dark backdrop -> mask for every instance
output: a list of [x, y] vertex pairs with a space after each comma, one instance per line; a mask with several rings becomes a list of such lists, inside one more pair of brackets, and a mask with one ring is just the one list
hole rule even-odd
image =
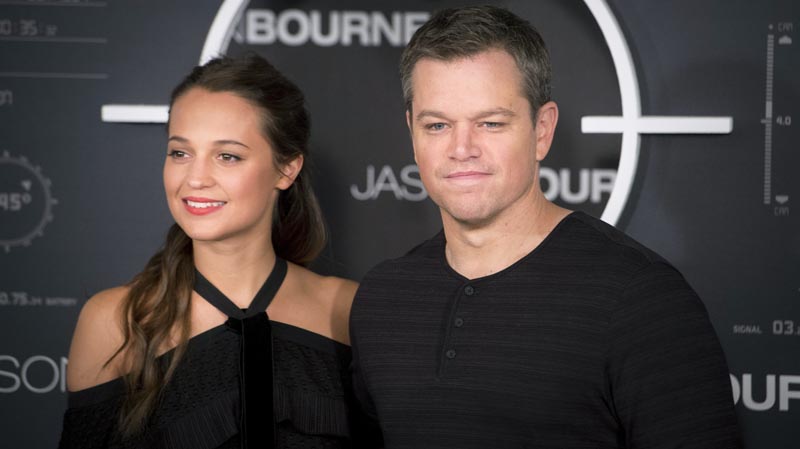
[[[94, 292], [128, 281], [159, 246], [171, 221], [161, 186], [161, 167], [166, 149], [164, 125], [101, 121], [102, 105], [164, 104], [172, 87], [196, 64], [219, 5], [218, 1], [0, 1], [0, 447], [53, 447], [57, 442], [66, 401], [64, 377], [69, 341], [80, 307]], [[798, 94], [797, 8], [791, 0], [675, 2], [619, 0], [609, 2], [624, 34], [638, 75], [642, 116], [732, 117], [733, 131], [721, 134], [643, 134], [630, 196], [616, 225], [674, 262], [703, 298], [727, 354], [736, 403], [748, 448], [797, 448], [800, 404], [800, 229], [791, 205], [799, 199], [797, 123], [791, 123]], [[331, 230], [332, 242], [314, 268], [321, 272], [358, 279], [379, 260], [399, 255], [439, 229], [438, 210], [426, 198], [413, 162], [396, 67], [404, 39], [433, 10], [456, 2], [410, 1], [252, 1], [234, 25], [229, 54], [254, 51], [270, 59], [306, 91], [313, 120], [314, 183]], [[543, 170], [543, 189], [559, 204], [602, 216], [620, 157], [620, 133], [581, 133], [581, 117], [621, 115], [620, 90], [609, 48], [593, 15], [582, 1], [539, 0], [503, 3], [538, 26], [548, 43], [554, 63], [554, 96], [562, 111], [554, 146]]]

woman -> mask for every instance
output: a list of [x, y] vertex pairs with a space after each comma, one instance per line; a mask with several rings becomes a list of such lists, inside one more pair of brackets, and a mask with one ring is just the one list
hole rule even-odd
[[217, 59], [195, 69], [172, 93], [164, 177], [167, 202], [176, 223], [170, 230], [165, 245], [130, 284], [98, 293], [83, 307], [72, 342], [67, 377], [69, 400], [60, 447], [120, 447], [229, 448], [248, 447], [350, 447], [353, 442], [351, 429], [364, 425], [352, 405], [347, 372], [349, 360], [348, 315], [356, 283], [342, 279], [320, 276], [302, 267], [317, 256], [326, 240], [319, 208], [302, 168], [307, 155], [310, 124], [301, 91], [261, 57]]

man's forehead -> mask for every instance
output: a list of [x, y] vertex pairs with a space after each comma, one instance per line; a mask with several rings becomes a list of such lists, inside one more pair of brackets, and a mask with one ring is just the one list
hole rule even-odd
[[520, 93], [524, 95], [524, 77], [513, 56], [504, 50], [498, 49], [487, 49], [487, 50], [465, 56], [454, 57], [446, 59], [431, 57], [420, 58], [415, 65], [411, 73], [412, 87], [415, 91], [424, 86], [417, 85], [422, 82], [426, 85], [436, 82], [436, 78], [449, 76], [454, 72], [460, 72], [457, 81], [463, 80], [467, 81], [478, 78], [496, 78], [499, 85], [502, 78], [503, 85], [512, 80], [519, 87]]
[[420, 59], [415, 66], [412, 75], [412, 101], [416, 110], [419, 106], [436, 108], [430, 101], [450, 102], [456, 97], [467, 97], [471, 103], [479, 103], [481, 99], [489, 103], [482, 107], [488, 110], [500, 107], [507, 107], [508, 103], [513, 100], [526, 99], [523, 77], [511, 55], [501, 50], [488, 50], [479, 53], [447, 60], [429, 57]]

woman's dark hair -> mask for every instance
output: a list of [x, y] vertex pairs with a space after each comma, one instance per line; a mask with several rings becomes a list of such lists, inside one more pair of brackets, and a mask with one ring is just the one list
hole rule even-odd
[[[163, 386], [168, 382], [185, 350], [190, 334], [190, 302], [194, 279], [192, 240], [175, 223], [169, 230], [164, 247], [151, 258], [143, 270], [130, 283], [130, 290], [124, 302], [122, 319], [124, 338], [122, 345], [106, 364], [125, 351], [125, 366], [130, 369], [126, 377], [129, 392], [120, 416], [120, 431], [127, 436], [142, 430], [158, 400]], [[310, 121], [303, 94], [300, 89], [264, 59], [254, 54], [239, 58], [221, 57], [195, 68], [172, 92], [170, 107], [183, 95], [196, 88], [214, 92], [230, 92], [248, 101], [262, 112], [262, 133], [273, 149], [274, 163], [278, 169], [298, 157], [303, 156], [305, 168], [309, 167], [308, 145], [310, 134]], [[311, 189], [307, 168], [299, 173], [290, 187], [280, 192], [273, 214], [272, 227], [272, 243], [277, 256], [301, 265], [306, 265], [318, 256], [325, 244], [326, 232], [317, 200]], [[160, 350], [176, 341], [177, 345], [165, 372], [157, 359]]]

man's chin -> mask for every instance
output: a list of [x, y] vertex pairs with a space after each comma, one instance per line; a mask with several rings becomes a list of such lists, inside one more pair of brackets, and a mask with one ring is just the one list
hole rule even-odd
[[467, 229], [476, 229], [488, 226], [495, 218], [496, 215], [484, 209], [472, 208], [453, 208], [447, 209], [441, 208], [443, 220], [449, 220], [457, 224], [461, 227]]

